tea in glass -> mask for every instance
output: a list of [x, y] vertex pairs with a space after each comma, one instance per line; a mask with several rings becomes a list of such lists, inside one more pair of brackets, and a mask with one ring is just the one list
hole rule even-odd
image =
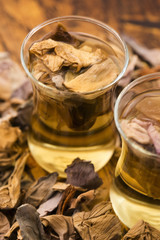
[[128, 60], [127, 49], [117, 33], [103, 23], [88, 18], [72, 16], [68, 16], [50, 20], [39, 26], [30, 33], [25, 40], [22, 49], [22, 63], [32, 82], [34, 97], [34, 108], [28, 140], [29, 145], [32, 155], [41, 166], [48, 171], [57, 171], [64, 177], [64, 169], [77, 157], [87, 160], [91, 160], [95, 166], [96, 170], [102, 168], [112, 156], [115, 147], [116, 133], [112, 111], [114, 87], [116, 83], [122, 76], [126, 68]]
[[159, 229], [160, 229], [160, 73], [147, 75], [132, 82], [129, 86], [124, 89], [118, 98], [115, 107], [115, 121], [122, 138], [122, 152], [116, 168], [114, 184], [111, 189], [111, 200], [116, 213], [125, 224], [130, 227], [134, 225], [138, 220], [142, 219]]

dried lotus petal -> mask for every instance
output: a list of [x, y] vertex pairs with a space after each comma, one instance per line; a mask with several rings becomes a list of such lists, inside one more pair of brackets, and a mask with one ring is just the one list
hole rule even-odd
[[52, 72], [54, 72], [58, 71], [61, 67], [64, 61], [64, 59], [59, 56], [52, 54], [46, 54], [40, 59], [42, 59], [45, 66], [49, 68]]
[[56, 47], [57, 46], [57, 42], [51, 39], [46, 39], [48, 40], [44, 40], [42, 41], [36, 42], [31, 46], [29, 50], [31, 54], [32, 52], [33, 54], [42, 56], [49, 50]]
[[119, 73], [119, 70], [117, 66], [113, 61], [112, 59], [108, 58], [108, 59], [99, 64], [95, 64], [91, 67], [85, 72], [81, 74], [75, 78], [68, 82], [64, 82], [64, 84], [65, 86], [73, 91], [81, 93], [86, 92], [93, 91], [102, 88], [106, 86], [115, 80]]
[[66, 61], [70, 63], [70, 65], [74, 64], [74, 66], [77, 66], [77, 71], [78, 71], [83, 67], [87, 67], [99, 62], [105, 57], [102, 53], [101, 49], [98, 49], [94, 52], [87, 52], [80, 49], [77, 49], [75, 48], [71, 45], [63, 43], [59, 43], [55, 48], [55, 53], [59, 56], [66, 60]]

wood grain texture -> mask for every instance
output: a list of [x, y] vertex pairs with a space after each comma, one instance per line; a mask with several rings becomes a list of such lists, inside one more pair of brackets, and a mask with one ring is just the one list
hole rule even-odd
[[121, 34], [128, 34], [147, 46], [152, 47], [159, 47], [160, 31], [160, 0], [133, 0], [135, 1], [127, 0], [57, 0], [6, 0], [0, 0], [0, 51], [9, 51], [14, 59], [20, 62], [19, 58], [20, 48], [23, 40], [27, 33], [34, 27], [45, 20], [59, 16], [68, 15], [72, 14], [86, 16], [98, 19], [110, 25]]

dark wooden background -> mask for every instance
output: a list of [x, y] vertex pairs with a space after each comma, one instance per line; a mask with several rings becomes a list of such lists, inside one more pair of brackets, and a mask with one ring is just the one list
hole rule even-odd
[[14, 59], [20, 62], [19, 57], [20, 47], [24, 38], [29, 31], [34, 27], [45, 20], [59, 16], [75, 14], [73, 15], [81, 15], [95, 18], [104, 22], [111, 26], [121, 34], [124, 33], [135, 38], [140, 42], [149, 47], [160, 47], [160, 0], [0, 0], [0, 51], [9, 51]]

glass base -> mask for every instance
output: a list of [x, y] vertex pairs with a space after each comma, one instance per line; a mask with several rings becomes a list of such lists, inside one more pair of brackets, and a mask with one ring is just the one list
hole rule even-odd
[[121, 221], [123, 223], [128, 227], [130, 228], [134, 226], [139, 220], [143, 220], [151, 225], [157, 229], [160, 230], [160, 204], [155, 204], [156, 199], [155, 201], [153, 198], [153, 203], [150, 199], [150, 201], [145, 201], [145, 198], [147, 199], [147, 197], [142, 197], [142, 200], [134, 198], [133, 195], [131, 197], [129, 192], [123, 191], [116, 185], [115, 181], [114, 181], [110, 189], [110, 199], [112, 203], [113, 208], [115, 212]]
[[115, 142], [114, 140], [111, 142], [105, 145], [92, 146], [82, 147], [66, 147], [56, 146], [49, 144], [41, 143], [36, 141], [33, 138], [29, 137], [28, 140], [29, 147], [33, 157], [42, 168], [49, 172], [53, 172], [54, 171], [58, 172], [60, 177], [66, 177], [66, 173], [64, 171], [68, 165], [70, 165], [74, 159], [78, 157], [87, 161], [91, 161], [94, 165], [96, 171], [97, 171], [104, 167], [104, 166], [111, 158], [114, 152], [115, 146]]

